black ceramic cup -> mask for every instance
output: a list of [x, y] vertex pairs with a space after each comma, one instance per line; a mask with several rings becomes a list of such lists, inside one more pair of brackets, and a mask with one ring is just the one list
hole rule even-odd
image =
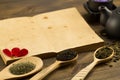
[[99, 8], [98, 10], [99, 6], [105, 6], [111, 10], [113, 10], [117, 7], [113, 4], [113, 0], [88, 0], [84, 5], [84, 6], [87, 10], [89, 12], [92, 14], [99, 14]]

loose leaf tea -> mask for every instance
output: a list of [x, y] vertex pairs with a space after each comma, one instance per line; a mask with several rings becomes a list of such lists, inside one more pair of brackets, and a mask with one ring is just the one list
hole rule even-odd
[[120, 42], [116, 42], [110, 46], [113, 47], [114, 51], [115, 51], [115, 55], [112, 60], [114, 62], [118, 61], [120, 58]]
[[56, 59], [62, 61], [70, 60], [76, 57], [77, 55], [77, 53], [71, 50], [63, 50], [65, 51], [61, 51], [57, 56]]
[[108, 65], [109, 67], [113, 67], [113, 65], [114, 63], [112, 62], [116, 62], [120, 60], [120, 42], [115, 40], [111, 41], [113, 42], [108, 42], [105, 44], [106, 46], [111, 47], [113, 48], [115, 53], [111, 61], [105, 64]]
[[21, 75], [27, 73], [31, 71], [35, 68], [35, 64], [34, 64], [30, 62], [24, 62], [24, 63], [12, 64], [14, 65], [10, 67], [9, 70], [12, 74], [17, 75]]
[[110, 48], [106, 47], [103, 48], [97, 51], [95, 56], [97, 57], [95, 58], [102, 59], [109, 57], [112, 53], [112, 50]]

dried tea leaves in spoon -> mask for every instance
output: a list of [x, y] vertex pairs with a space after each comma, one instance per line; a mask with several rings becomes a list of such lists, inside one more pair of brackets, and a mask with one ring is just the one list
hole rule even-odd
[[16, 79], [28, 76], [33, 74], [39, 71], [39, 69], [40, 71], [43, 65], [43, 62], [41, 58], [37, 57], [26, 57], [24, 58], [23, 58], [14, 62], [6, 67], [1, 71], [0, 72], [0, 80], [3, 79], [5, 80], [8, 79], [6, 80], [11, 79]]
[[95, 58], [102, 59], [109, 57], [112, 53], [112, 50], [110, 48], [106, 47], [103, 48], [97, 51], [95, 55], [97, 57]]
[[76, 57], [77, 55], [77, 53], [69, 49], [70, 50], [65, 50], [60, 52], [56, 57], [57, 60], [60, 61], [65, 61], [70, 60]]
[[34, 70], [34, 69], [36, 65], [30, 62], [25, 62], [21, 63], [13, 64], [9, 69], [10, 72], [15, 75], [19, 75], [27, 73], [33, 70]]

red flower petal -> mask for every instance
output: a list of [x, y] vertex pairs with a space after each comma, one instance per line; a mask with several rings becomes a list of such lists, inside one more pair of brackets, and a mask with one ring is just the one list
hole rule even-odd
[[4, 54], [10, 57], [13, 57], [12, 54], [9, 49], [3, 49]]
[[12, 56], [15, 56], [19, 54], [20, 50], [20, 49], [16, 47], [11, 50]]
[[16, 57], [20, 57], [24, 56], [28, 54], [28, 50], [27, 49], [24, 49], [20, 50], [19, 54], [16, 55]]

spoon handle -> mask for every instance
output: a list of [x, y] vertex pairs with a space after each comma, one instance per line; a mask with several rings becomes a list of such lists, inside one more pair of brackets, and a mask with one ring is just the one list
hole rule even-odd
[[28, 80], [41, 80], [51, 72], [57, 68], [58, 68], [60, 63], [61, 62], [57, 61], [48, 67], [39, 72], [31, 78]]
[[12, 77], [16, 77], [8, 72], [6, 71], [8, 70], [3, 70], [5, 71], [0, 71], [0, 80], [12, 79], [10, 78]]
[[84, 68], [75, 75], [71, 80], [84, 80], [87, 75], [97, 63], [97, 61], [93, 61], [91, 64]]

